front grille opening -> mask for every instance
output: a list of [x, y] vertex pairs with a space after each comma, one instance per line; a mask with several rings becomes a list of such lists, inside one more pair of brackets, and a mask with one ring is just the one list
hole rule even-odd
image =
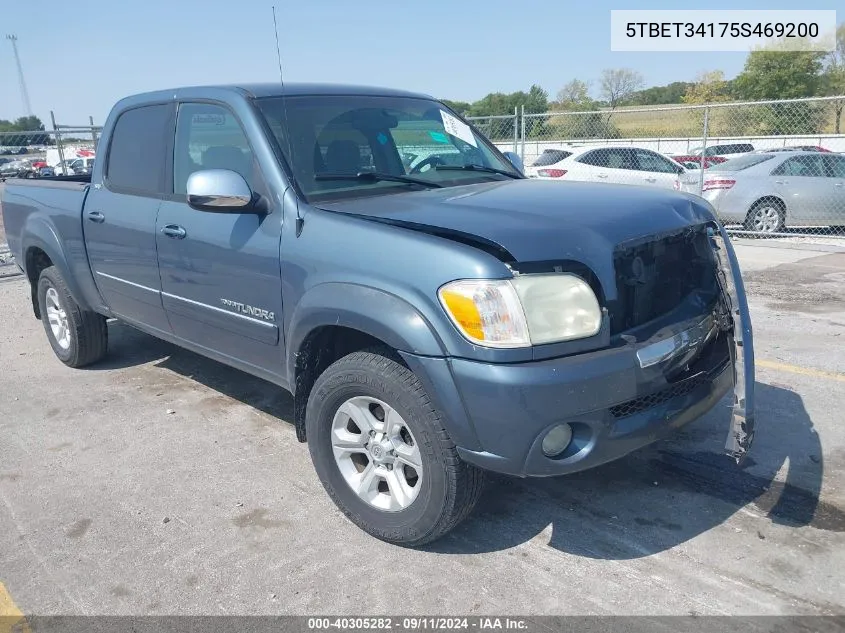
[[619, 248], [615, 252], [614, 261], [618, 299], [609, 306], [612, 335], [643, 325], [672, 311], [694, 292], [699, 293], [709, 303], [717, 298], [718, 288], [715, 274], [716, 262], [705, 228], [701, 226], [674, 235]]
[[709, 343], [701, 352], [699, 358], [679, 372], [668, 378], [671, 382], [655, 392], [626, 401], [611, 407], [609, 411], [614, 418], [619, 419], [632, 416], [658, 406], [675, 398], [686, 396], [702, 385], [711, 381], [725, 370], [730, 363], [730, 354], [727, 340], [723, 336], [719, 336]]
[[680, 383], [672, 384], [660, 391], [633, 399], [610, 408], [611, 415], [617, 419], [629, 417], [648, 410], [675, 398], [687, 395], [692, 392], [698, 387], [711, 379], [707, 373], [703, 372]]

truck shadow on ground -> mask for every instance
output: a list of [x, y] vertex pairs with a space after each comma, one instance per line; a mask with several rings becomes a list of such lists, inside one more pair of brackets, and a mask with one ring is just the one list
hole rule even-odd
[[[527, 479], [492, 476], [483, 497], [470, 517], [448, 536], [425, 548], [430, 552], [468, 554], [504, 550], [535, 539], [563, 552], [598, 559], [628, 559], [646, 556], [677, 546], [723, 523], [743, 507], [775, 524], [790, 526], [811, 526], [824, 531], [845, 532], [845, 510], [819, 498], [824, 470], [821, 442], [800, 396], [785, 386], [756, 383], [758, 431], [750, 456], [740, 468], [723, 451], [730, 414], [727, 400], [671, 438], [599, 468], [564, 477]], [[106, 370], [152, 362], [284, 421], [293, 422], [293, 400], [285, 390], [264, 381], [149, 336], [121, 323], [110, 323], [110, 356], [93, 368]], [[782, 468], [786, 473], [785, 482], [773, 479]]]
[[[821, 443], [800, 396], [787, 388], [757, 382], [756, 389], [758, 432], [750, 455], [741, 468], [723, 452], [730, 417], [727, 401], [671, 438], [599, 468], [560, 478], [527, 480], [495, 477], [471, 518], [450, 535], [428, 548], [432, 551], [456, 554], [505, 550], [535, 538], [566, 553], [598, 559], [632, 559], [667, 550], [717, 526], [745, 507], [775, 524], [790, 526], [812, 526], [824, 531], [845, 532], [845, 510], [819, 499], [824, 468]], [[786, 469], [786, 481], [773, 480], [780, 469]], [[754, 538], [766, 539], [764, 527]]]

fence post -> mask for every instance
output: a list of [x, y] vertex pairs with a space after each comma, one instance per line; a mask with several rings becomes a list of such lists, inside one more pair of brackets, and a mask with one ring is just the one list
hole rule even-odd
[[699, 195], [703, 194], [704, 173], [706, 165], [706, 152], [709, 127], [709, 107], [705, 106], [704, 112], [703, 131], [703, 138], [699, 174]]
[[518, 108], [516, 105], [514, 109], [513, 130], [513, 152], [517, 154], [518, 148]]
[[522, 104], [521, 109], [521, 150], [520, 157], [524, 162], [525, 158], [526, 129], [526, 124], [524, 108], [524, 104]]
[[59, 156], [60, 162], [62, 166], [63, 172], [63, 176], [65, 167], [64, 161], [65, 161], [61, 139], [61, 135], [55, 119], [54, 113], [51, 109], [50, 113], [53, 130], [55, 134], [56, 144]]

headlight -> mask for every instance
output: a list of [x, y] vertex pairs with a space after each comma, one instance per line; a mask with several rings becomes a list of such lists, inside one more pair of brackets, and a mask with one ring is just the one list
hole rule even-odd
[[518, 276], [510, 280], [462, 280], [445, 284], [439, 291], [439, 298], [444, 308], [463, 335], [476, 344], [489, 347], [512, 348], [583, 338], [597, 334], [601, 328], [602, 313], [595, 294], [586, 282], [574, 275], [557, 273]]

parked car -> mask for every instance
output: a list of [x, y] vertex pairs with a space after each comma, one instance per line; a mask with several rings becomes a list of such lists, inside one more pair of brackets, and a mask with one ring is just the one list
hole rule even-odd
[[747, 229], [763, 233], [782, 232], [787, 225], [816, 226], [845, 225], [845, 156], [832, 153], [808, 152], [760, 152], [733, 159], [709, 169], [703, 184], [702, 195], [712, 204], [723, 221], [743, 224]]
[[559, 162], [572, 155], [575, 150], [567, 148], [559, 148], [555, 149], [545, 149], [533, 163], [525, 169], [525, 175], [531, 177], [537, 177], [537, 173], [540, 167], [553, 168]]
[[[116, 318], [151, 334], [274, 383], [292, 393], [296, 436], [307, 443], [317, 474], [330, 497], [350, 520], [379, 539], [416, 547], [440, 537], [463, 520], [480, 497], [485, 469], [518, 476], [562, 475], [603, 464], [658, 439], [700, 416], [733, 392], [727, 451], [740, 462], [754, 439], [753, 343], [742, 279], [730, 241], [706, 200], [670, 190], [576, 183], [570, 187], [523, 177], [518, 156], [503, 153], [441, 102], [420, 94], [372, 88], [273, 84], [232, 87], [184, 88], [128, 97], [115, 105], [102, 131], [103, 159], [95, 162], [93, 175], [49, 183], [12, 181], [3, 189], [2, 210], [10, 250], [31, 284], [34, 311], [56, 356], [69, 367], [81, 367], [103, 359], [108, 347], [108, 318]], [[399, 156], [423, 143], [428, 157], [407, 169]], [[440, 155], [460, 156], [462, 163], [443, 163]], [[376, 169], [361, 170], [369, 155]]]
[[718, 144], [699, 147], [693, 149], [688, 153], [694, 156], [698, 156], [703, 155], [709, 157], [719, 156], [728, 159], [735, 158], [755, 151], [754, 146], [750, 143], [729, 143], [727, 144]]
[[15, 160], [0, 165], [0, 178], [4, 179], [13, 178], [32, 178], [36, 177], [36, 170], [34, 170], [30, 162], [25, 160]]
[[797, 151], [814, 152], [831, 153], [831, 151], [821, 146], [805, 145], [799, 146], [787, 146], [778, 148], [762, 150], [760, 151], [772, 153], [771, 152]]
[[558, 179], [647, 186], [678, 190], [686, 183], [692, 183], [695, 176], [679, 164], [663, 155], [649, 149], [627, 146], [587, 146], [574, 149], [570, 155], [548, 166], [537, 168], [535, 177], [539, 179]]
[[90, 174], [95, 162], [95, 157], [82, 157], [84, 158], [67, 159], [58, 163], [54, 167], [55, 174], [60, 176]]
[[708, 169], [714, 165], [724, 162], [728, 159], [718, 156], [708, 156], [704, 157], [692, 155], [670, 155], [671, 158], [689, 170], [696, 170], [700, 169], [702, 160], [704, 161], [704, 168]]

